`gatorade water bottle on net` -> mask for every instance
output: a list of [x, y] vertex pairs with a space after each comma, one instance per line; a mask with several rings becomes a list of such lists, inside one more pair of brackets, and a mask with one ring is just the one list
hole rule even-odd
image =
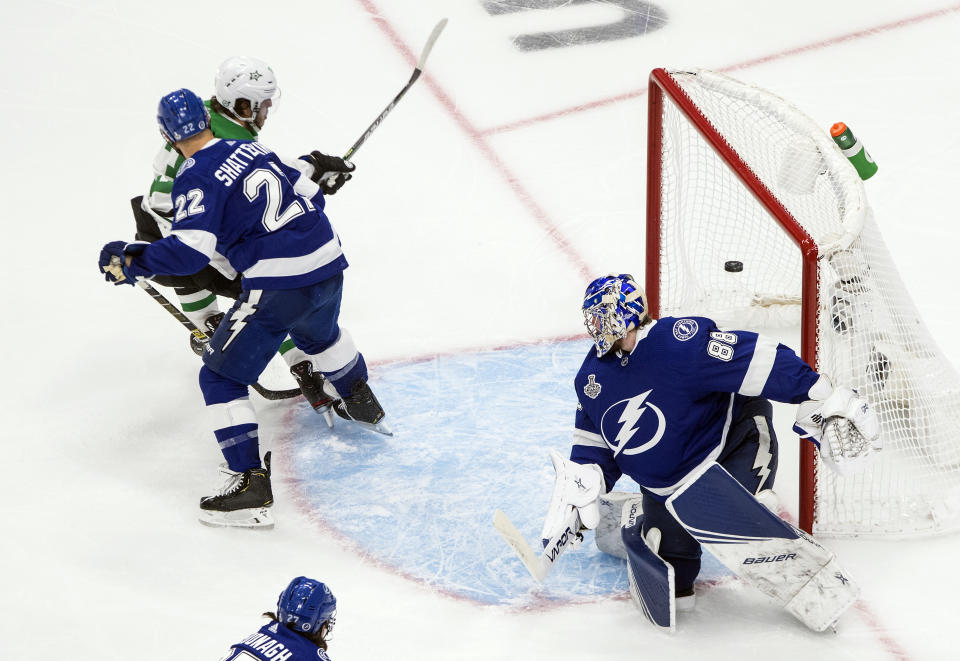
[[853, 134], [851, 130], [843, 122], [832, 125], [830, 132], [832, 137], [843, 153], [853, 165], [862, 180], [867, 180], [877, 172], [878, 166], [860, 142]]

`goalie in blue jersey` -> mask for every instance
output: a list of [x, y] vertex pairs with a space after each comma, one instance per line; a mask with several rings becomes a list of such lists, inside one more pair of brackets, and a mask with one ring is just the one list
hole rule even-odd
[[293, 579], [279, 596], [276, 612], [263, 613], [272, 621], [242, 641], [231, 646], [231, 650], [222, 661], [329, 661], [327, 639], [335, 624], [337, 601], [328, 586], [322, 582], [302, 576]]
[[215, 495], [201, 499], [201, 522], [218, 526], [272, 527], [269, 452], [261, 464], [256, 416], [246, 388], [255, 382], [288, 334], [318, 377], [316, 392], [305, 392], [315, 409], [331, 404], [339, 416], [388, 434], [382, 421], [385, 413], [368, 385], [366, 363], [347, 332], [338, 326], [344, 269], [348, 266], [340, 242], [324, 211], [324, 197], [319, 185], [304, 173], [283, 163], [271, 150], [256, 141], [219, 139], [210, 131], [210, 113], [195, 93], [183, 88], [161, 98], [158, 109], [160, 131], [185, 159], [176, 175], [171, 193], [174, 214], [169, 235], [152, 243], [115, 241], [103, 246], [99, 263], [108, 280], [129, 284], [159, 274], [194, 274], [207, 265], [213, 255], [222, 255], [242, 278], [242, 291], [205, 348], [199, 380], [206, 405], [216, 420], [215, 435], [226, 462], [226, 483]]
[[773, 597], [814, 630], [830, 627], [856, 596], [856, 589], [828, 551], [763, 507], [776, 478], [778, 450], [770, 400], [799, 404], [795, 430], [817, 445], [824, 463], [840, 471], [856, 470], [880, 447], [878, 418], [865, 400], [849, 389], [834, 386], [826, 376], [816, 373], [789, 348], [755, 332], [723, 330], [707, 317], [649, 318], [642, 290], [630, 275], [622, 274], [598, 278], [588, 286], [583, 304], [584, 320], [594, 343], [574, 380], [578, 401], [570, 460], [552, 454], [557, 479], [542, 536], [547, 541], [566, 529], [596, 528], [600, 524], [601, 498], [626, 474], [643, 492], [622, 508], [622, 520], [615, 523], [628, 563], [632, 596], [645, 615], [657, 625], [673, 630], [676, 610], [692, 607], [703, 545], [742, 578]]

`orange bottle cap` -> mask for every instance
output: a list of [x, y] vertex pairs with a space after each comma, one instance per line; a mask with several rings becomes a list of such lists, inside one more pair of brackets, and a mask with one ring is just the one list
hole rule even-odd
[[831, 126], [830, 132], [832, 137], [838, 137], [844, 133], [848, 127], [843, 122], [839, 122]]

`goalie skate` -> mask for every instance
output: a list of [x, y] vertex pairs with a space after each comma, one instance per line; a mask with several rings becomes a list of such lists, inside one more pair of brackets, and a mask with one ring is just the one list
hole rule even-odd
[[275, 523], [269, 509], [273, 502], [270, 480], [270, 452], [264, 456], [265, 468], [250, 469], [242, 473], [233, 472], [223, 466], [221, 472], [227, 479], [225, 484], [215, 495], [202, 498], [200, 504], [201, 511], [199, 519], [202, 524], [214, 527], [233, 527], [271, 529]]

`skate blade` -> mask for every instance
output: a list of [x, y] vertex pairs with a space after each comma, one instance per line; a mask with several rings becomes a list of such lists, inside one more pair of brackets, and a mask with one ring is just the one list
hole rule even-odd
[[332, 406], [328, 406], [322, 407], [314, 410], [319, 414], [322, 415], [329, 428], [333, 430], [334, 426], [333, 411]]
[[269, 508], [265, 507], [243, 509], [227, 512], [200, 510], [199, 520], [201, 524], [212, 527], [228, 527], [258, 529], [268, 530], [273, 528], [275, 523]]
[[383, 421], [374, 424], [350, 419], [348, 422], [387, 436], [393, 436], [392, 430]]

